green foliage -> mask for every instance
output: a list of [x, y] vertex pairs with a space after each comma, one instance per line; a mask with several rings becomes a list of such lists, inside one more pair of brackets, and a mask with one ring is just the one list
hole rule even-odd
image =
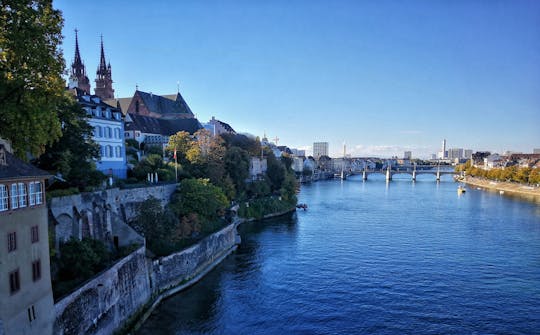
[[174, 180], [175, 177], [174, 172], [174, 166], [165, 164], [161, 155], [154, 154], [150, 154], [144, 158], [134, 167], [132, 172], [134, 177], [140, 180], [146, 180], [148, 173], [158, 173], [158, 178], [163, 181]]
[[150, 198], [138, 205], [137, 212], [137, 218], [131, 225], [136, 231], [146, 238], [148, 248], [158, 255], [166, 255], [174, 250], [174, 246], [173, 231], [177, 228], [178, 222], [172, 212], [162, 207], [160, 201], [152, 196]]
[[11, 141], [16, 154], [24, 160], [27, 151], [36, 154], [42, 153], [45, 145], [50, 145], [61, 136], [61, 123], [58, 117], [58, 107], [65, 102], [63, 73], [65, 65], [60, 47], [62, 39], [61, 31], [63, 24], [61, 12], [52, 8], [52, 0], [3, 0], [0, 9], [0, 136]]
[[133, 139], [126, 139], [125, 141], [127, 149], [129, 147], [139, 150], [139, 142], [137, 140]]
[[221, 189], [213, 185], [206, 179], [184, 179], [173, 197], [170, 206], [177, 215], [181, 217], [194, 213], [205, 222], [209, 222], [215, 220], [222, 215], [228, 204], [227, 198]]
[[273, 196], [274, 197], [268, 197], [260, 198], [250, 201], [246, 207], [246, 203], [241, 203], [238, 215], [245, 218], [254, 218], [258, 220], [263, 218], [265, 216], [271, 214], [279, 213], [292, 210], [295, 206], [295, 204], [292, 204]]
[[64, 189], [58, 189], [50, 191], [47, 192], [47, 195], [48, 199], [56, 197], [68, 196], [70, 195], [79, 194], [80, 192], [78, 188], [74, 187], [70, 188]]
[[267, 175], [270, 183], [270, 187], [272, 191], [276, 191], [280, 189], [282, 184], [285, 179], [286, 169], [282, 163], [278, 161], [271, 151], [267, 155]]
[[62, 280], [73, 280], [77, 279], [82, 280], [89, 278], [103, 269], [110, 263], [111, 257], [105, 245], [100, 241], [92, 239], [84, 239], [81, 241], [72, 239], [60, 246], [60, 252], [61, 256], [60, 261], [59, 278]]
[[236, 190], [236, 194], [239, 194], [244, 191], [245, 187], [245, 180], [249, 177], [250, 159], [249, 155], [247, 151], [239, 147], [233, 146], [227, 150], [224, 159], [225, 170], [230, 177], [234, 185]]

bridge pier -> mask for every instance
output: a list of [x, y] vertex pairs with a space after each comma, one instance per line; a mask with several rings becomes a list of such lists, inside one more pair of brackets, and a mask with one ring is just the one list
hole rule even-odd
[[414, 170], [412, 174], [412, 181], [416, 181], [416, 170]]
[[362, 179], [365, 181], [368, 179], [366, 170], [365, 169], [363, 170]]
[[436, 179], [436, 181], [440, 181], [440, 172], [441, 171], [437, 170]]
[[392, 179], [392, 175], [390, 169], [391, 168], [387, 168], [386, 177], [386, 181], [391, 181]]

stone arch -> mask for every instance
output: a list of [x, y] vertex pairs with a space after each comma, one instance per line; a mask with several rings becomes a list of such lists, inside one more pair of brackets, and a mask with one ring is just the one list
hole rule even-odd
[[56, 218], [57, 224], [55, 228], [56, 237], [57, 241], [61, 243], [66, 241], [70, 239], [73, 234], [74, 226], [74, 222], [73, 217], [65, 213], [63, 213]]

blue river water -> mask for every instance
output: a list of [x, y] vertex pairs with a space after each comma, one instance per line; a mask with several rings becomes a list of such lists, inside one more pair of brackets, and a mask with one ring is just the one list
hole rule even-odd
[[414, 184], [408, 176], [397, 176], [388, 184], [382, 176], [371, 176], [366, 183], [356, 176], [344, 181], [325, 181], [302, 186], [298, 201], [309, 205], [308, 210], [262, 223], [243, 224], [240, 228], [242, 243], [236, 251], [199, 283], [161, 303], [137, 334], [540, 334], [540, 205], [470, 188], [462, 195], [457, 194], [457, 184], [445, 177], [440, 183], [435, 182], [434, 176], [420, 176]]

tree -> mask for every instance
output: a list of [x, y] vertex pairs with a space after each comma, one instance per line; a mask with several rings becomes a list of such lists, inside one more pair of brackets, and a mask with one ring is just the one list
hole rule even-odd
[[53, 9], [51, 0], [3, 0], [0, 9], [0, 136], [10, 140], [16, 154], [23, 159], [27, 151], [36, 154], [42, 153], [46, 145], [50, 145], [61, 136], [61, 125], [58, 115], [58, 108], [64, 101], [64, 81], [62, 76], [65, 66], [60, 46], [62, 39], [61, 33], [63, 21], [60, 11]]
[[235, 186], [236, 192], [237, 195], [241, 194], [245, 187], [245, 181], [249, 176], [250, 160], [248, 152], [238, 147], [233, 146], [227, 150], [224, 159], [226, 173], [227, 172]]
[[92, 137], [93, 127], [86, 121], [86, 113], [77, 102], [72, 99], [65, 99], [58, 110], [59, 118], [62, 124], [62, 135], [58, 141], [45, 146], [45, 151], [34, 163], [39, 167], [45, 170], [55, 173], [60, 173], [65, 180], [72, 186], [82, 189], [87, 186], [95, 186], [101, 182], [105, 176], [97, 177], [100, 173], [96, 169], [93, 160], [99, 158], [99, 145], [93, 141]]
[[162, 207], [160, 201], [153, 197], [151, 197], [138, 205], [137, 210], [137, 219], [131, 224], [135, 230], [145, 237], [149, 249], [158, 254], [168, 254], [171, 250], [171, 245], [174, 241], [174, 232], [178, 226], [178, 221], [170, 211]]
[[226, 196], [220, 188], [213, 185], [206, 179], [184, 179], [173, 197], [171, 203], [171, 207], [176, 214], [181, 217], [194, 213], [200, 218], [207, 222], [217, 219], [222, 211], [227, 207], [228, 203]]
[[176, 150], [177, 160], [181, 165], [187, 163], [187, 155], [188, 151], [192, 148], [193, 144], [193, 140], [191, 138], [189, 132], [181, 131], [169, 137], [169, 141], [166, 148], [168, 151], [174, 153]]
[[284, 166], [281, 162], [277, 160], [273, 153], [270, 150], [267, 154], [267, 176], [270, 182], [271, 190], [276, 191], [280, 189], [282, 184], [285, 179], [286, 170]]

